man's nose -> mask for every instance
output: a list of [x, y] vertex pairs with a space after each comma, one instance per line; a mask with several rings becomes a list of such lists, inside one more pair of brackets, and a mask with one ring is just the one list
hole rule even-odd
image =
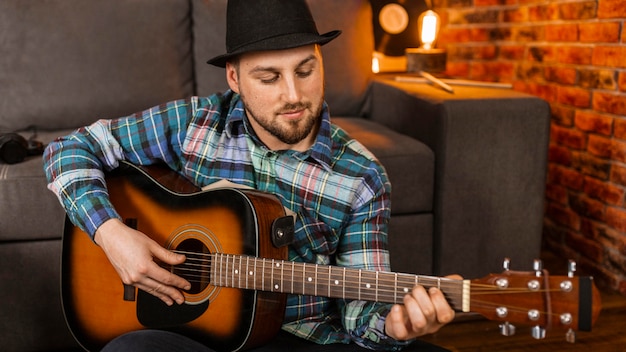
[[301, 96], [299, 84], [297, 81], [297, 78], [292, 76], [287, 78], [282, 81], [284, 82], [283, 89], [283, 94], [286, 101], [291, 102], [297, 102], [301, 100]]

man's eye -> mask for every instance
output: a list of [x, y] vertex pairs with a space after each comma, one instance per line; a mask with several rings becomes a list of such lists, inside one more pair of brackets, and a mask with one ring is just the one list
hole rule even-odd
[[298, 77], [305, 78], [311, 75], [313, 71], [311, 70], [307, 70], [309, 71], [300, 71], [296, 72], [296, 74]]
[[275, 76], [268, 77], [264, 77], [260, 78], [260, 81], [264, 84], [268, 84], [275, 83], [278, 79], [278, 75], [273, 75]]

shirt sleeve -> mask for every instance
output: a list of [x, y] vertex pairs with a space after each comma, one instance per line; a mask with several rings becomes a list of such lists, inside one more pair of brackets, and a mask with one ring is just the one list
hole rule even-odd
[[194, 113], [194, 99], [173, 101], [123, 118], [111, 120], [101, 120], [80, 129], [67, 136], [59, 138], [49, 144], [44, 153], [44, 170], [49, 183], [48, 188], [55, 193], [73, 223], [87, 233], [92, 239], [100, 225], [110, 219], [119, 217], [109, 199], [105, 181], [105, 172], [117, 168], [120, 161], [125, 160], [138, 165], [145, 165], [160, 162], [166, 163], [174, 169], [179, 169], [186, 127]]
[[[374, 167], [375, 172], [370, 172], [364, 179], [360, 199], [369, 199], [355, 209], [350, 222], [345, 231], [337, 257], [337, 265], [342, 266], [358, 267], [369, 270], [390, 272], [391, 271], [389, 258], [387, 232], [390, 215], [390, 202], [391, 186], [382, 167]], [[385, 319], [391, 308], [391, 304], [355, 300], [353, 301], [339, 301], [344, 327], [354, 342], [365, 348], [379, 350], [398, 351], [410, 344], [413, 340], [405, 341], [399, 341], [385, 335]]]

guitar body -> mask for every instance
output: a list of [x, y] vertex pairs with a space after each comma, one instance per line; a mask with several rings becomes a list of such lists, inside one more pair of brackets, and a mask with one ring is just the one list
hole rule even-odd
[[[219, 350], [236, 351], [263, 344], [279, 331], [284, 316], [285, 294], [214, 286], [211, 282], [211, 271], [202, 270], [192, 275], [192, 289], [185, 293], [187, 304], [169, 307], [153, 296], [129, 286], [124, 285], [102, 250], [67, 219], [63, 241], [62, 270], [62, 302], [68, 325], [78, 342], [88, 350], [99, 349], [112, 339], [127, 332], [150, 328], [165, 329], [182, 333]], [[282, 244], [274, 245], [273, 222], [285, 217], [284, 209], [276, 197], [260, 192], [229, 189], [201, 191], [176, 174], [163, 170], [149, 172], [131, 165], [125, 165], [122, 172], [109, 175], [106, 179], [111, 201], [126, 224], [146, 234], [164, 247], [186, 253], [198, 253], [201, 261], [203, 254], [228, 253], [287, 260], [287, 247]]]

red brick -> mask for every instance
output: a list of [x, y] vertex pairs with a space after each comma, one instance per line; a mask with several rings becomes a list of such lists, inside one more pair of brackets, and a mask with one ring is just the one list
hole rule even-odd
[[589, 90], [580, 88], [572, 87], [566, 87], [562, 86], [558, 88], [558, 92], [557, 101], [560, 103], [577, 107], [582, 108], [586, 108], [590, 106], [591, 102], [591, 93]]
[[541, 41], [545, 40], [545, 26], [529, 25], [525, 25], [527, 26], [513, 27], [511, 30], [511, 40], [519, 42], [534, 42]]
[[551, 104], [552, 121], [562, 126], [570, 127], [574, 126], [575, 114], [577, 110], [571, 106], [567, 106], [558, 104]]
[[549, 145], [549, 153], [548, 151], [549, 161], [551, 162], [565, 166], [572, 166], [572, 154], [569, 148], [568, 148], [553, 144]]
[[573, 129], [552, 125], [551, 130], [551, 140], [554, 141], [560, 145], [568, 147], [574, 149], [582, 150], [586, 148], [587, 141], [587, 137], [585, 133]]
[[573, 68], [564, 67], [556, 66], [549, 66], [545, 68], [545, 76], [546, 80], [561, 84], [570, 85], [574, 85], [577, 80], [577, 70]]
[[448, 61], [446, 64], [446, 74], [453, 77], [469, 78], [469, 63], [465, 62], [452, 62]]
[[490, 40], [490, 36], [491, 30], [486, 28], [470, 28], [470, 31], [471, 41], [476, 42], [489, 42]]
[[512, 81], [514, 77], [514, 64], [506, 62], [475, 62], [471, 64], [470, 78], [473, 79], [485, 81], [502, 82]]
[[529, 19], [528, 7], [517, 7], [513, 9], [507, 9], [503, 11], [503, 22], [527, 22]]
[[626, 141], [622, 142], [617, 140], [612, 140], [611, 147], [611, 159], [622, 163], [626, 163]]
[[586, 177], [585, 180], [584, 192], [591, 197], [598, 200], [602, 201], [607, 204], [619, 206], [623, 204], [626, 190], [622, 187], [615, 186], [605, 182], [595, 179], [591, 177]]
[[622, 18], [626, 17], [626, 0], [598, 0], [598, 18]]
[[598, 238], [595, 230], [595, 224], [600, 222], [587, 218], [582, 217], [584, 218], [581, 218], [581, 224], [580, 233], [586, 237], [587, 238], [594, 239]]
[[438, 45], [443, 46], [447, 44], [458, 43], [466, 43], [471, 41], [472, 34], [470, 29], [464, 28], [451, 28], [447, 27], [440, 31], [438, 42]]
[[617, 83], [615, 79], [616, 75], [614, 70], [610, 69], [581, 69], [579, 73], [579, 86], [583, 88], [601, 89], [610, 90], [615, 90], [617, 86]]
[[474, 6], [487, 6], [502, 5], [506, 4], [506, 0], [474, 0]]
[[598, 66], [617, 67], [622, 68], [626, 67], [626, 47], [610, 46], [597, 46], [593, 49], [592, 56], [592, 64]]
[[603, 220], [605, 206], [602, 202], [590, 198], [585, 196], [570, 196], [570, 208], [580, 215], [584, 217], [596, 220]]
[[559, 6], [560, 18], [567, 20], [573, 20], [594, 19], [596, 18], [597, 8], [596, 1], [587, 1], [585, 2], [577, 2], [561, 3]]
[[612, 182], [619, 185], [626, 187], [626, 167], [618, 166], [620, 165], [613, 165], [611, 169], [610, 180]]
[[579, 26], [580, 41], [586, 43], [619, 43], [621, 26], [619, 22], [598, 22], [596, 23], [581, 23]]
[[559, 20], [559, 11], [558, 4], [549, 4], [547, 5], [531, 6], [528, 11], [529, 13], [529, 21], [538, 21]]
[[626, 94], [607, 93], [599, 92], [594, 92], [593, 97], [593, 108], [598, 111], [603, 112], [609, 113], [617, 115], [626, 115]]
[[584, 182], [583, 175], [576, 171], [575, 170], [559, 166], [549, 165], [548, 179], [550, 182], [564, 186], [569, 189], [578, 191], [582, 190], [584, 186]]
[[539, 83], [543, 82], [544, 78], [544, 70], [542, 66], [538, 64], [531, 62], [524, 62], [518, 65], [516, 72], [516, 77], [525, 81], [530, 82], [535, 82]]
[[532, 61], [536, 61], [546, 63], [558, 63], [558, 51], [556, 47], [550, 46], [529, 46], [528, 55], [528, 60]]
[[574, 230], [578, 230], [580, 227], [580, 219], [578, 215], [569, 209], [551, 204], [547, 206], [546, 212], [546, 216], [550, 219], [556, 223], [564, 226], [570, 229]]
[[626, 236], [622, 233], [603, 224], [596, 226], [596, 230], [598, 238], [603, 243], [605, 247], [613, 248], [621, 253], [626, 256]]
[[523, 45], [502, 45], [499, 49], [499, 55], [502, 59], [511, 60], [521, 60], [524, 58], [524, 54], [526, 49]]
[[592, 134], [588, 138], [588, 145], [587, 150], [593, 155], [603, 158], [611, 158], [613, 152], [612, 150], [613, 146], [611, 140], [612, 139]]
[[599, 263], [603, 261], [603, 250], [600, 245], [596, 242], [574, 233], [569, 233], [566, 239], [566, 244], [573, 249], [579, 253], [583, 255], [592, 262]]
[[613, 136], [616, 138], [622, 139], [626, 140], [626, 119], [622, 117], [621, 118], [615, 119]]
[[566, 46], [564, 47], [558, 47], [557, 52], [558, 62], [562, 64], [567, 64], [586, 65], [591, 64], [594, 51], [592, 47], [578, 46], [573, 47], [571, 46]]
[[[575, 126], [582, 131], [591, 132], [607, 136], [610, 136], [612, 132], [613, 121], [613, 117], [588, 110], [577, 110], [575, 114]], [[626, 123], [625, 126], [626, 129]]]
[[547, 41], [558, 42], [573, 42], [578, 41], [578, 34], [579, 30], [577, 24], [558, 24], [554, 25], [545, 25], [545, 38]]
[[617, 230], [622, 232], [626, 232], [626, 209], [614, 207], [607, 207], [605, 217], [606, 223]]
[[[618, 78], [618, 86], [620, 91], [626, 91], [626, 72], [620, 72]], [[626, 28], [622, 36], [626, 38]]]
[[557, 203], [562, 205], [566, 205], [568, 201], [568, 196], [567, 189], [562, 186], [554, 184], [547, 184], [546, 187], [546, 197], [551, 200]]
[[610, 173], [611, 168], [611, 164], [610, 160], [599, 158], [592, 155], [588, 153], [578, 152], [573, 153], [574, 159], [573, 157], [574, 162], [572, 167], [581, 172], [582, 174], [592, 176], [598, 179], [604, 180], [608, 180]]
[[612, 265], [613, 266], [617, 268], [622, 272], [626, 272], [626, 256], [625, 256], [618, 252], [619, 251], [609, 249], [608, 251], [607, 249], [607, 258]]
[[514, 81], [514, 90], [525, 92], [529, 94], [537, 96], [549, 102], [556, 101], [556, 92], [557, 90], [555, 85], [551, 85], [541, 84], [532, 82]]

